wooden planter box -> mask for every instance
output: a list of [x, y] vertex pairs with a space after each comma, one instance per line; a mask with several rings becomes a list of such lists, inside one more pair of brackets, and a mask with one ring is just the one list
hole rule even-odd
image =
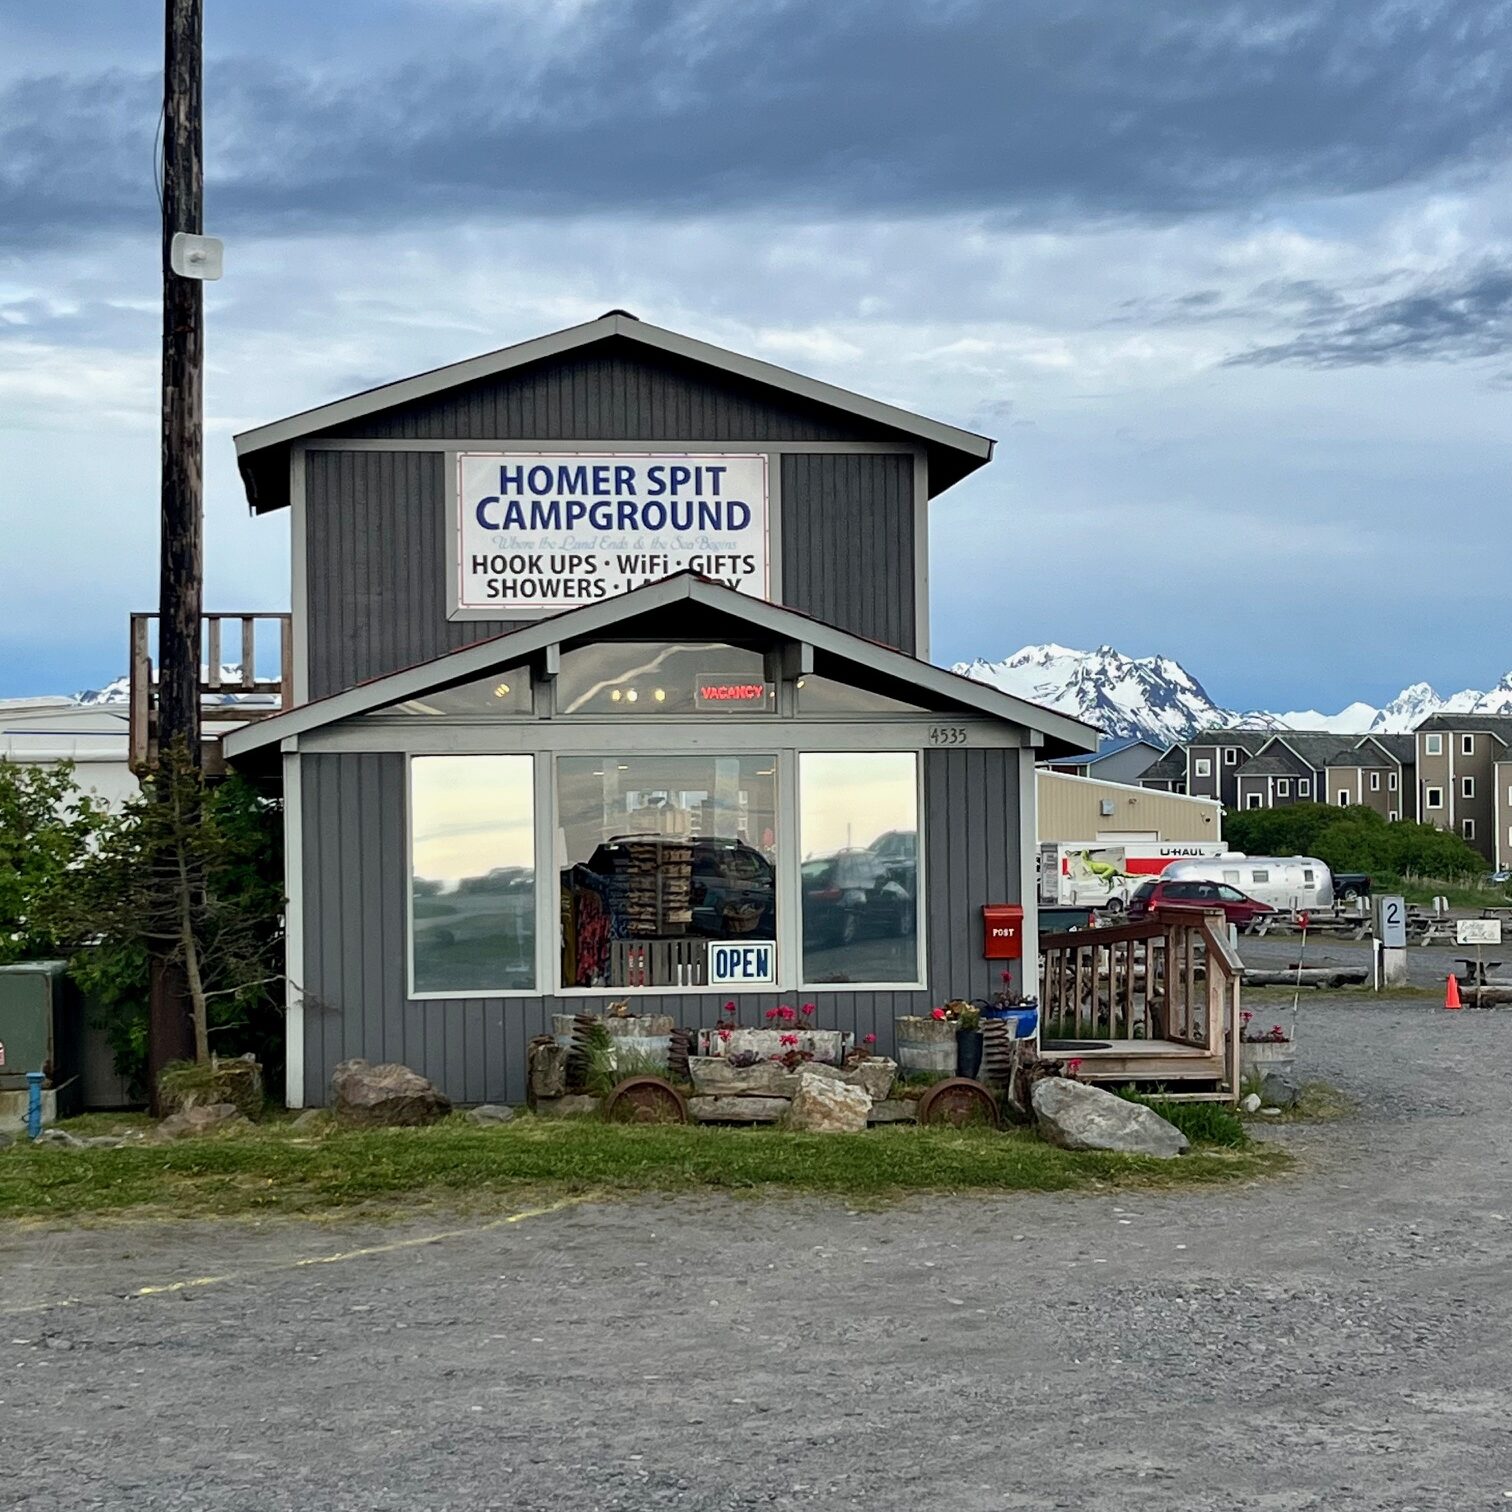
[[[723, 1057], [700, 1056], [690, 1057], [689, 1066], [696, 1095], [721, 1098], [747, 1096], [791, 1098], [797, 1090], [800, 1072], [790, 1072], [777, 1062], [763, 1061], [748, 1067], [733, 1066]], [[822, 1073], [844, 1083], [862, 1087], [875, 1103], [885, 1101], [895, 1079], [897, 1064], [885, 1058], [875, 1057], [846, 1070], [825, 1067]]]
[[[699, 1030], [698, 1047], [700, 1056], [722, 1056], [751, 1051], [766, 1061], [793, 1048], [811, 1053], [813, 1061], [839, 1067], [854, 1040], [850, 1034], [834, 1030], [805, 1029], [794, 1027], [782, 1029], [733, 1029], [728, 1039], [721, 1039], [719, 1029], [703, 1029]], [[781, 1039], [796, 1034], [796, 1045], [784, 1045]]]

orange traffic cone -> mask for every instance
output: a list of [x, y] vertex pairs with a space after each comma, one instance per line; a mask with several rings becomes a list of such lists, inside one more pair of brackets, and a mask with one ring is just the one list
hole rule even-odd
[[1445, 1010], [1458, 1010], [1462, 1008], [1458, 979], [1451, 973], [1447, 976], [1446, 997], [1444, 1006]]

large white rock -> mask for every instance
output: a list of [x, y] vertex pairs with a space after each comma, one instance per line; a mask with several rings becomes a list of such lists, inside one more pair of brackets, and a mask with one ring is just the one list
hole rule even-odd
[[451, 1110], [451, 1102], [426, 1078], [401, 1063], [372, 1064], [358, 1057], [339, 1063], [333, 1071], [331, 1086], [335, 1118], [344, 1125], [365, 1127], [422, 1125], [445, 1117]]
[[872, 1099], [863, 1087], [850, 1085], [806, 1070], [800, 1075], [798, 1088], [794, 1095], [788, 1117], [788, 1128], [804, 1132], [858, 1132], [866, 1130]]
[[1087, 1084], [1063, 1078], [1047, 1078], [1034, 1083], [1032, 1103], [1039, 1132], [1051, 1143], [1070, 1150], [1102, 1150], [1167, 1158], [1178, 1156], [1188, 1149], [1188, 1140], [1178, 1129], [1149, 1108]]

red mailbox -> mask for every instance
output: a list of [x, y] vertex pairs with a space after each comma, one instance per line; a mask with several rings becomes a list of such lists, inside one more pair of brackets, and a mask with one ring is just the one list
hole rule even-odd
[[1023, 907], [1017, 904], [983, 905], [984, 941], [984, 957], [989, 960], [1002, 959], [1021, 959], [1023, 952]]

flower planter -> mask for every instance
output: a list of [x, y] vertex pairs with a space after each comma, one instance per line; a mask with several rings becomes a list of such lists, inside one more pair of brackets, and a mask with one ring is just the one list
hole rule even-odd
[[[796, 1091], [801, 1070], [792, 1071], [775, 1061], [760, 1061], [751, 1066], [734, 1066], [720, 1056], [694, 1056], [689, 1059], [690, 1075], [697, 1095], [714, 1097], [757, 1096], [792, 1097]], [[897, 1072], [897, 1063], [883, 1057], [872, 1057], [844, 1070], [819, 1062], [808, 1063], [807, 1068], [846, 1084], [862, 1087], [875, 1102], [886, 1101]]]
[[[724, 1040], [719, 1029], [700, 1029], [697, 1047], [701, 1056], [723, 1056], [752, 1051], [764, 1061], [793, 1049], [808, 1053], [816, 1062], [839, 1066], [852, 1045], [852, 1035], [835, 1030], [801, 1029], [752, 1029], [734, 1028]], [[796, 1043], [783, 1043], [784, 1038], [796, 1039]]]
[[956, 1046], [956, 1065], [955, 1074], [959, 1077], [975, 1079], [980, 1071], [983, 1053], [984, 1037], [981, 1029], [957, 1029], [955, 1034]]
[[1240, 1041], [1240, 1067], [1241, 1081], [1259, 1080], [1272, 1073], [1278, 1074], [1290, 1080], [1295, 1080], [1295, 1041], [1264, 1041], [1254, 1042]]
[[900, 1016], [895, 1021], [898, 1064], [903, 1071], [950, 1076], [954, 1075], [957, 1062], [956, 1025], [950, 1020], [939, 1020], [922, 1016]]

